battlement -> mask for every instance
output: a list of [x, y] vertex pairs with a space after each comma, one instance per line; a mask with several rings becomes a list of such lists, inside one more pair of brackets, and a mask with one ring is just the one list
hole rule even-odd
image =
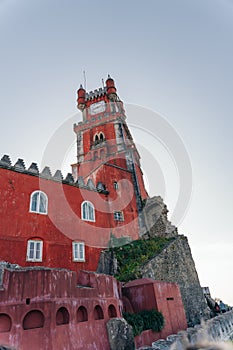
[[[110, 101], [111, 102], [116, 102], [116, 101], [120, 102], [116, 92], [117, 91], [114, 80], [108, 74], [108, 77], [106, 81], [106, 85], [98, 89], [93, 90], [95, 91], [86, 92], [86, 89], [81, 85], [77, 92], [78, 96], [77, 103], [78, 101], [77, 107], [82, 111], [86, 110], [85, 109], [85, 108], [89, 108], [91, 104], [99, 102], [103, 100], [106, 103]], [[97, 108], [95, 109], [94, 111], [93, 109], [91, 114], [101, 113], [106, 110], [105, 109], [104, 105], [98, 105], [98, 107], [96, 106], [92, 108]]]
[[106, 86], [104, 87], [102, 89], [102, 87], [98, 89], [93, 90], [95, 91], [86, 92], [85, 96], [85, 100], [87, 101], [89, 100], [93, 100], [95, 98], [101, 97], [107, 94], [107, 88]]
[[25, 163], [23, 159], [19, 158], [13, 166], [9, 155], [4, 155], [0, 160], [0, 168], [1, 168], [21, 173], [53, 181], [81, 188], [84, 188], [91, 191], [100, 192], [108, 195], [108, 191], [104, 190], [104, 188], [99, 182], [96, 187], [91, 179], [89, 179], [85, 182], [83, 177], [81, 176], [78, 177], [77, 181], [74, 180], [73, 175], [69, 172], [64, 178], [61, 170], [56, 170], [53, 176], [49, 167], [45, 166], [43, 170], [40, 172], [39, 168], [37, 163], [33, 162], [31, 164], [27, 169]]
[[[32, 266], [22, 267], [16, 264], [11, 264], [6, 262], [0, 261], [0, 285], [1, 301], [0, 305], [5, 302], [10, 304], [12, 300], [18, 300], [19, 303], [27, 297], [34, 298], [43, 302], [47, 299], [62, 298], [94, 297], [96, 298], [100, 297], [119, 298], [118, 289], [120, 285], [115, 279], [114, 277], [83, 270], [77, 272], [62, 268], [50, 268], [43, 266]], [[11, 284], [11, 281], [14, 281], [14, 285], [18, 286], [18, 290], [10, 288]], [[20, 288], [23, 284], [24, 289]], [[83, 292], [83, 288], [87, 289]]]

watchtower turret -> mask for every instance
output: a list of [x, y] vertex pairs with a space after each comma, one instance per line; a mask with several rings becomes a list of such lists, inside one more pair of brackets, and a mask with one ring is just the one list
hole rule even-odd
[[78, 96], [77, 103], [78, 101], [77, 108], [80, 109], [82, 112], [85, 108], [85, 98], [86, 92], [82, 85], [80, 85], [80, 87], [78, 91], [77, 92]]

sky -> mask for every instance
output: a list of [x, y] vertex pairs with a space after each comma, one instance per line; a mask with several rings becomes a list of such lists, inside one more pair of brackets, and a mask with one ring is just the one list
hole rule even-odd
[[[233, 128], [233, 0], [150, 0], [140, 1], [120, 0], [116, 1], [44, 0], [0, 0], [0, 44], [1, 50], [0, 71], [1, 121], [0, 153], [10, 155], [13, 164], [19, 158], [24, 158], [27, 167], [34, 161], [41, 164], [45, 158], [51, 168], [59, 166], [65, 171], [69, 171], [68, 161], [75, 162], [73, 123], [82, 120], [76, 106], [76, 92], [80, 84], [84, 84], [85, 71], [87, 91], [101, 87], [108, 74], [114, 78], [119, 95], [129, 112], [128, 122], [141, 156], [142, 166], [150, 195], [162, 195], [168, 206], [171, 219], [180, 194], [185, 205], [179, 218], [174, 220], [179, 227], [179, 233], [188, 237], [201, 285], [209, 286], [212, 297], [217, 297], [233, 306], [233, 261], [232, 256], [233, 244], [232, 227], [233, 169], [232, 158], [233, 140], [232, 136]], [[54, 136], [64, 137], [68, 146], [63, 152], [55, 149], [50, 154], [51, 162], [45, 156], [48, 144]], [[170, 138], [160, 134], [162, 124], [171, 131]], [[156, 169], [151, 168], [151, 163], [156, 164]], [[154, 123], [149, 121], [154, 114]]]

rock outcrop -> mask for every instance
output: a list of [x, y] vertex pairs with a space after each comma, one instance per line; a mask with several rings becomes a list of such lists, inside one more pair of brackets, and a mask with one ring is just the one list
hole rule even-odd
[[113, 318], [115, 319], [110, 319], [107, 323], [107, 329], [110, 347], [111, 350], [133, 350], [135, 349], [134, 338], [132, 327], [128, 324], [124, 318]]
[[178, 235], [165, 249], [142, 267], [142, 277], [148, 277], [167, 282], [174, 282], [179, 285], [188, 323], [191, 326], [200, 323], [201, 319], [208, 319], [210, 316], [210, 312], [201, 287], [195, 265], [187, 239], [184, 235]]
[[156, 196], [147, 199], [145, 205], [143, 209], [144, 221], [146, 228], [146, 232], [141, 235], [144, 239], [158, 236], [170, 238], [178, 235], [177, 228], [173, 225], [171, 223], [168, 219], [167, 215], [168, 211], [167, 207], [163, 200], [160, 196]]
[[[163, 251], [156, 255], [149, 261], [140, 267], [140, 278], [146, 277], [161, 281], [177, 283], [179, 286], [186, 315], [187, 321], [189, 326], [193, 326], [200, 323], [202, 319], [206, 320], [210, 318], [210, 310], [208, 306], [201, 287], [193, 258], [191, 252], [187, 237], [182, 235], [178, 235], [178, 231], [176, 227], [172, 225], [167, 216], [168, 211], [166, 206], [161, 197], [157, 196], [147, 200], [144, 206], [143, 212], [144, 216], [144, 222], [146, 226], [146, 232], [142, 235], [141, 239], [149, 239], [155, 237], [160, 237], [173, 238]], [[102, 252], [99, 264], [98, 273], [103, 273], [116, 275], [118, 266], [116, 258], [112, 250]]]

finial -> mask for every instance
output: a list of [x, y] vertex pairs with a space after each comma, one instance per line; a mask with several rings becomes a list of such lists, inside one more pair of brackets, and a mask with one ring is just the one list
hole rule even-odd
[[81, 83], [80, 85], [80, 89], [83, 89], [83, 87]]
[[84, 88], [86, 91], [86, 74], [85, 70], [83, 70], [84, 84]]
[[111, 77], [109, 73], [108, 75], [108, 79], [111, 79]]

